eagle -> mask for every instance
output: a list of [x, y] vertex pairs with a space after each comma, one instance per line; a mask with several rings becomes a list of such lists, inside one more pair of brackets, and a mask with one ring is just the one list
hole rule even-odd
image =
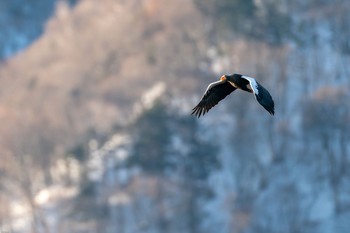
[[216, 105], [227, 96], [231, 93], [237, 89], [252, 93], [254, 94], [257, 101], [272, 115], [274, 115], [274, 102], [269, 92], [259, 83], [253, 78], [239, 74], [222, 75], [220, 80], [209, 84], [203, 96], [200, 101], [192, 110], [192, 115], [199, 117], [206, 114], [210, 109]]

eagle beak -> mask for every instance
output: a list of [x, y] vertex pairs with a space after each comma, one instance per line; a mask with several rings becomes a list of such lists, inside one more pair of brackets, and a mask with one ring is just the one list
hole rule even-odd
[[221, 76], [220, 80], [222, 81], [226, 81], [227, 79], [225, 75], [224, 75], [222, 76]]

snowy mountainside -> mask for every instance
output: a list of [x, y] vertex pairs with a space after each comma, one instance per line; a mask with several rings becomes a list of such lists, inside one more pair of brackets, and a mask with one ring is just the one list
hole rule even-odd
[[[44, 35], [27, 50], [1, 65], [0, 72], [2, 88], [0, 95], [1, 142], [3, 162], [0, 166], [0, 229], [11, 229], [16, 232], [119, 232], [123, 233], [198, 232], [293, 233], [297, 232], [348, 233], [346, 219], [350, 214], [349, 183], [350, 148], [349, 63], [347, 26], [350, 21], [346, 12], [350, 4], [342, 1], [295, 1], [291, 2], [231, 0], [201, 1], [210, 11], [202, 12], [197, 1], [167, 1], [151, 0], [133, 1], [105, 0], [100, 4], [93, 0], [84, 0], [71, 9], [64, 6], [48, 24]], [[199, 100], [208, 84], [218, 79], [222, 73], [242, 73], [255, 78], [271, 92], [276, 104], [276, 114], [273, 118], [259, 105], [252, 94], [235, 91], [203, 117], [198, 119], [190, 115], [191, 109]], [[238, 23], [246, 13], [253, 13], [245, 28], [235, 28], [226, 24], [235, 19]], [[243, 15], [226, 15], [238, 5], [246, 8]], [[274, 35], [253, 34], [255, 23]], [[284, 26], [288, 26], [288, 33], [281, 35], [281, 25], [270, 25], [283, 19]]]
[[[209, 114], [199, 120], [198, 133], [207, 142], [215, 142], [217, 151], [207, 151], [209, 156], [220, 160], [220, 170], [213, 169], [208, 178], [209, 186], [214, 194], [204, 205], [206, 213], [200, 226], [202, 230], [210, 232], [220, 226], [219, 232], [230, 232], [232, 221], [229, 216], [234, 215], [234, 227], [238, 229], [247, 229], [247, 232], [278, 232], [298, 229], [304, 232], [313, 232], [325, 225], [324, 232], [346, 232], [342, 218], [348, 214], [347, 210], [350, 200], [346, 198], [350, 184], [345, 178], [338, 187], [339, 193], [335, 194], [333, 184], [328, 182], [326, 178], [334, 175], [328, 163], [330, 154], [325, 151], [321, 152], [316, 148], [300, 146], [307, 137], [303, 139], [295, 135], [294, 141], [284, 145], [288, 152], [284, 151], [278, 152], [282, 142], [275, 138], [270, 142], [252, 145], [252, 137], [245, 138], [242, 134], [242, 120], [237, 117], [238, 112], [228, 112], [234, 99], [252, 97], [248, 104], [255, 106], [247, 111], [256, 111], [254, 107], [259, 107], [252, 96], [230, 96], [224, 103], [211, 110]], [[153, 171], [141, 164], [130, 165], [128, 161], [137, 155], [134, 147], [137, 140], [139, 131], [134, 129], [130, 131], [123, 130], [98, 146], [98, 142], [90, 141], [90, 158], [86, 161], [89, 182], [93, 182], [93, 189], [104, 197], [95, 208], [99, 208], [107, 203], [111, 228], [116, 229], [125, 225], [124, 232], [143, 232], [146, 228], [155, 233], [158, 228], [157, 217], [150, 215], [151, 206], [159, 197], [155, 191], [160, 187], [163, 192], [162, 203], [170, 209], [160, 211], [166, 216], [170, 228], [175, 230], [179, 227], [188, 227], [177, 222], [176, 213], [183, 213], [176, 208], [185, 200], [181, 189], [183, 180], [179, 174], [165, 170], [160, 181]], [[179, 124], [171, 132], [168, 150], [171, 160], [178, 169], [184, 167], [192, 146]], [[143, 112], [151, 110], [158, 100], [146, 101], [142, 100], [138, 105], [137, 116], [142, 118]], [[256, 128], [253, 133], [253, 138], [263, 138], [267, 131]], [[156, 90], [161, 90], [157, 84], [143, 96], [148, 96]], [[177, 112], [189, 112], [188, 106], [180, 111], [178, 102], [174, 107]], [[248, 153], [240, 147], [247, 144], [251, 146]], [[158, 118], [157, 122], [147, 122], [152, 126], [163, 123]], [[338, 215], [337, 205], [344, 206]], [[238, 140], [236, 134], [241, 138], [240, 144], [233, 143]], [[275, 151], [284, 155], [271, 154]], [[162, 110], [174, 112], [171, 108]], [[121, 221], [116, 224], [113, 218]], [[339, 195], [339, 204], [335, 195]], [[347, 171], [342, 176], [347, 178]], [[267, 120], [256, 120], [261, 123]], [[122, 221], [119, 216], [125, 216]], [[140, 223], [137, 219], [144, 219]], [[132, 211], [137, 207], [137, 212]], [[266, 118], [270, 117], [266, 112]], [[278, 115], [276, 121], [280, 121]]]

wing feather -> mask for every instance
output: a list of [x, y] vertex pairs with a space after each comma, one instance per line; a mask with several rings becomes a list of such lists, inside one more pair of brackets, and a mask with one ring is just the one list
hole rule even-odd
[[260, 104], [261, 105], [272, 115], [274, 115], [274, 102], [270, 94], [262, 85], [257, 82], [256, 82], [257, 84], [258, 94], [255, 94], [255, 96], [257, 100]]
[[272, 115], [274, 115], [274, 102], [269, 92], [259, 83], [253, 78], [245, 76], [241, 76], [241, 78], [243, 78], [249, 81], [250, 86], [256, 98], [256, 99], [259, 103], [261, 105]]
[[198, 104], [192, 109], [192, 113], [190, 114], [197, 116], [198, 118], [202, 115], [205, 115], [210, 109], [216, 105], [223, 99], [232, 92], [236, 89], [236, 88], [226, 81], [225, 81], [219, 80], [221, 81], [214, 82], [209, 85], [202, 98]]

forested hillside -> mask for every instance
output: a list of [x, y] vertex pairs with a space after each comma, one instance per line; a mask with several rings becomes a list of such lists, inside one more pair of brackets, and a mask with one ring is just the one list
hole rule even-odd
[[[118, 0], [44, 1], [37, 1], [38, 7], [32, 7], [19, 0], [0, 3], [1, 25], [0, 49], [3, 60], [0, 65], [0, 151], [0, 232], [67, 232], [155, 233], [178, 232], [201, 233], [282, 233], [348, 233], [350, 213], [350, 102], [350, 66], [349, 14], [350, 2], [337, 1], [211, 0], [136, 0], [128, 1]], [[275, 101], [276, 114], [272, 117], [257, 103], [253, 95], [236, 91], [200, 119], [190, 116], [191, 109], [198, 101], [209, 83], [215, 81], [224, 73], [242, 73], [255, 78], [269, 90]]]

